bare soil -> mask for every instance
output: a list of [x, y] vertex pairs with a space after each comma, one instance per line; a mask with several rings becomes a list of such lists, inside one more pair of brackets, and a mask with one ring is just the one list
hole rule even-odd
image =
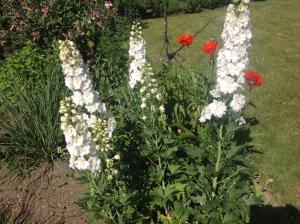
[[44, 164], [40, 167], [31, 173], [31, 175], [21, 180], [12, 179], [8, 171], [4, 169], [0, 169], [0, 203], [2, 210], [5, 209], [6, 213], [9, 212], [10, 219], [12, 223], [17, 224], [83, 224], [88, 223], [88, 214], [83, 211], [76, 203], [80, 198], [83, 189], [81, 185], [73, 178], [69, 176], [72, 172], [67, 163], [59, 161], [52, 165]]

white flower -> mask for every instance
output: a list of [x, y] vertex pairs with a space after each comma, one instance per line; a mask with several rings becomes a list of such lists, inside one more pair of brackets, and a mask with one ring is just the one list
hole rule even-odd
[[210, 109], [210, 113], [216, 117], [219, 118], [223, 117], [227, 109], [226, 104], [224, 102], [215, 100], [208, 106]]
[[240, 85], [236, 82], [235, 82], [234, 78], [233, 78], [229, 76], [225, 77], [219, 78], [218, 77], [217, 82], [221, 92], [224, 94], [231, 94], [237, 90], [239, 86]]
[[[245, 98], [243, 95], [235, 93], [239, 90], [243, 90], [242, 84], [245, 82], [244, 76], [244, 72], [247, 68], [249, 62], [248, 55], [248, 49], [251, 45], [250, 41], [252, 37], [250, 26], [250, 15], [248, 7], [249, 0], [242, 0], [242, 4], [238, 6], [231, 4], [228, 7], [223, 29], [221, 36], [223, 41], [222, 49], [219, 50], [216, 62], [216, 76], [217, 83], [214, 89], [209, 92], [215, 98], [219, 98], [225, 95], [227, 99], [228, 94], [234, 94], [230, 103], [232, 110], [236, 112], [240, 112], [245, 104]], [[215, 100], [205, 108], [201, 113], [200, 122], [204, 122], [211, 119], [211, 115], [220, 118], [225, 114], [227, 108], [225, 102]]]
[[205, 121], [207, 120], [211, 120], [212, 115], [211, 108], [208, 106], [206, 106], [202, 111], [200, 119], [199, 119], [201, 123], [207, 122]]
[[90, 165], [88, 161], [84, 158], [82, 157], [78, 157], [75, 161], [74, 163], [76, 168], [80, 170], [84, 170], [88, 169], [89, 165]]
[[206, 118], [203, 116], [201, 116], [199, 120], [202, 124], [203, 123], [206, 122]]
[[146, 60], [146, 53], [145, 42], [143, 38], [141, 37], [141, 33], [142, 33], [139, 25], [137, 23], [136, 27], [135, 25], [132, 26], [132, 30], [130, 33], [131, 35], [129, 45], [129, 54], [132, 58], [132, 60], [129, 67], [129, 87], [134, 88], [136, 84], [142, 80], [142, 75], [144, 72], [144, 67]]
[[69, 167], [73, 169], [75, 169], [75, 163], [76, 157], [72, 155], [71, 154], [69, 161]]
[[79, 147], [79, 156], [83, 157], [84, 156], [90, 154], [91, 149], [90, 148], [89, 144], [85, 145], [87, 146]]
[[210, 95], [214, 97], [215, 98], [219, 98], [221, 96], [221, 92], [219, 86], [217, 86], [212, 90], [210, 91]]
[[234, 110], [232, 111], [239, 112], [240, 112], [244, 106], [246, 102], [245, 97], [244, 95], [238, 94], [234, 94], [233, 97], [232, 102], [231, 100], [230, 107]]
[[77, 91], [75, 91], [71, 97], [73, 102], [77, 105], [79, 106], [83, 106], [84, 102], [83, 97], [81, 92]]
[[108, 136], [111, 137], [112, 137], [112, 134], [116, 127], [116, 120], [112, 117], [111, 116], [108, 120], [107, 130], [108, 132]]
[[87, 121], [89, 127], [93, 127], [96, 122], [97, 118], [96, 116], [92, 114]]
[[72, 101], [78, 106], [85, 106], [87, 110], [91, 113], [100, 112], [101, 114], [101, 108], [104, 108], [103, 103], [99, 99], [98, 93], [94, 89], [92, 85], [91, 79], [89, 75], [88, 66], [84, 63], [82, 58], [79, 52], [76, 48], [74, 42], [67, 40], [63, 41], [59, 41], [60, 45], [59, 47], [60, 51], [59, 56], [62, 62], [62, 66], [63, 72], [65, 76], [65, 84], [73, 93], [72, 97]]
[[112, 158], [115, 160], [120, 160], [120, 156], [118, 155], [116, 155]]
[[62, 116], [60, 119], [62, 123], [64, 123], [68, 120], [67, 117]]
[[141, 106], [142, 109], [146, 108], [146, 104], [144, 103], [142, 103]]
[[240, 126], [246, 124], [246, 121], [244, 117], [240, 117], [236, 122], [238, 122]]
[[101, 170], [101, 160], [97, 157], [92, 156], [92, 157], [89, 158], [88, 163], [89, 163], [88, 168], [92, 173], [94, 173]]
[[153, 90], [152, 88], [150, 92], [153, 94], [157, 92], [157, 89], [154, 88]]
[[161, 105], [159, 108], [160, 112], [163, 113], [165, 112], [165, 108], [164, 105]]
[[161, 100], [161, 95], [159, 94], [157, 94], [156, 97], [157, 100]]

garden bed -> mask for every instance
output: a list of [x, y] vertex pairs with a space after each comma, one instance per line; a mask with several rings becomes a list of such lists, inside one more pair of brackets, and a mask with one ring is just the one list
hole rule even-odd
[[[7, 170], [3, 169], [0, 170], [0, 200], [2, 209], [6, 210], [5, 218], [10, 218], [13, 223], [37, 223], [54, 224], [58, 223], [71, 224], [82, 224], [88, 222], [88, 214], [81, 210], [76, 203], [79, 199], [82, 192], [82, 188], [79, 183], [70, 176], [72, 172], [67, 163], [59, 161], [51, 165], [44, 163], [27, 177], [21, 180], [12, 179]], [[2, 220], [5, 217], [0, 217]]]

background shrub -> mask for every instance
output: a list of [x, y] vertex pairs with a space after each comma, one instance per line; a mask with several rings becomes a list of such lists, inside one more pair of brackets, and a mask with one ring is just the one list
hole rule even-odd
[[6, 59], [1, 62], [0, 71], [0, 91], [10, 100], [14, 103], [16, 103], [16, 94], [17, 94], [15, 86], [16, 84], [26, 88], [27, 87], [31, 87], [33, 92], [42, 88], [41, 83], [47, 79], [47, 72], [45, 72], [49, 66], [49, 62], [51, 65], [57, 56], [57, 51], [54, 50], [54, 48], [48, 50], [44, 50], [37, 47], [36, 44], [31, 41], [27, 41], [21, 49], [16, 51], [9, 55]]
[[[82, 54], [85, 62], [88, 64], [94, 76], [94, 80], [97, 84], [100, 79], [110, 80], [111, 84], [116, 85], [121, 80], [126, 78], [125, 74], [127, 59], [127, 47], [131, 22], [129, 18], [124, 17], [119, 14], [117, 8], [113, 7], [106, 9], [103, 1], [96, 0], [92, 1], [54, 0], [39, 1], [25, 0], [20, 1], [14, 0], [8, 1], [4, 0], [0, 0], [0, 12], [2, 13], [0, 19], [0, 44], [2, 51], [0, 57], [3, 59], [7, 57], [11, 59], [2, 62], [5, 68], [2, 73], [2, 80], [0, 80], [3, 89], [9, 88], [8, 80], [3, 80], [3, 73], [8, 72], [10, 77], [15, 76], [15, 69], [32, 70], [30, 76], [36, 76], [40, 71], [39, 66], [44, 61], [43, 50], [51, 48], [53, 42], [62, 39], [69, 39], [75, 42]], [[95, 70], [95, 66], [101, 66], [101, 72]], [[28, 53], [33, 50], [33, 57]], [[26, 41], [35, 42], [30, 44]], [[17, 64], [12, 67], [11, 64]], [[13, 52], [12, 56], [8, 55]], [[26, 64], [30, 64], [29, 68]]]
[[[134, 16], [138, 15], [143, 18], [150, 17], [159, 17], [163, 15], [163, 0], [129, 0], [131, 1], [123, 0], [115, 0], [114, 2], [118, 8], [119, 11], [128, 16]], [[168, 14], [181, 13], [193, 13], [202, 11], [204, 9], [211, 9], [229, 4], [233, 0], [168, 0]], [[263, 0], [251, 0], [254, 1], [265, 1]]]
[[[159, 0], [134, 0], [130, 1], [122, 0], [116, 0], [115, 3], [120, 11], [124, 13], [129, 11], [133, 15], [137, 14], [143, 17], [155, 17], [163, 15], [163, 1]], [[181, 13], [188, 13], [199, 12], [205, 8], [210, 8], [210, 9], [222, 6], [227, 4], [231, 2], [231, 0], [168, 0], [168, 14]]]

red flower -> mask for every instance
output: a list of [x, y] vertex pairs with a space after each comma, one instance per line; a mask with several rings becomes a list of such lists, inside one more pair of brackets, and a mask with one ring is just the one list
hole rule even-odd
[[255, 71], [249, 71], [245, 72], [244, 76], [250, 88], [256, 87], [257, 86], [261, 86], [263, 83], [263, 77], [261, 77], [259, 73]]
[[216, 41], [212, 40], [208, 40], [204, 45], [202, 49], [202, 51], [206, 54], [210, 56], [212, 56], [219, 47], [219, 43]]
[[179, 36], [177, 41], [183, 46], [189, 46], [193, 43], [194, 39], [194, 36], [191, 34], [184, 34]]
[[47, 15], [49, 12], [49, 7], [45, 7], [41, 9], [42, 13], [45, 15]]

